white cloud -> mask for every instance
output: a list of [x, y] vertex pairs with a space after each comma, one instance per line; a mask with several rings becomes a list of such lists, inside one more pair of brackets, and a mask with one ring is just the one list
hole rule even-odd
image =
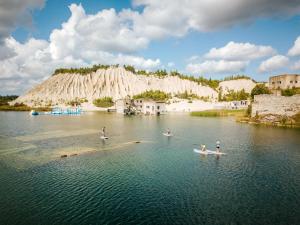
[[8, 37], [15, 27], [19, 25], [28, 26], [30, 26], [32, 22], [31, 14], [31, 10], [35, 8], [42, 8], [44, 4], [44, 0], [24, 0], [20, 1], [12, 0], [1, 0], [0, 5], [0, 44], [4, 39]]
[[121, 14], [117, 14], [115, 9], [103, 10], [93, 15], [87, 15], [81, 5], [72, 4], [70, 6], [71, 16], [68, 21], [62, 24], [62, 28], [53, 30], [50, 36], [50, 51], [54, 59], [62, 58], [68, 55], [79, 56], [82, 49], [88, 50], [101, 51], [114, 52], [131, 53], [147, 47], [149, 40], [146, 38], [135, 33], [130, 27], [130, 22]]
[[300, 12], [300, 4], [299, 0], [290, 0], [286, 1], [278, 0], [232, 0], [229, 4], [228, 0], [191, 0], [187, 1], [177, 0], [134, 0], [134, 6], [139, 6], [144, 7], [141, 14], [135, 14], [134, 25], [136, 30], [141, 32], [142, 31], [148, 36], [158, 38], [166, 35], [177, 36], [182, 36], [190, 30], [209, 31], [232, 26], [238, 24], [248, 23], [258, 18], [274, 17], [291, 16]]
[[298, 61], [296, 61], [291, 67], [292, 70], [296, 70], [300, 71], [300, 60]]
[[248, 43], [238, 43], [230, 41], [226, 46], [219, 48], [212, 48], [206, 55], [205, 53], [205, 58], [214, 59], [236, 60], [242, 60], [244, 61], [251, 60], [263, 57], [272, 55], [276, 53], [276, 50], [274, 49], [270, 46], [266, 46], [256, 45]]
[[[46, 78], [56, 67], [85, 66], [96, 63], [118, 64], [131, 64], [140, 69], [150, 70], [160, 65], [160, 59], [147, 59], [133, 54], [148, 47], [149, 43], [154, 40], [171, 36], [176, 37], [184, 36], [191, 30], [204, 32], [243, 23], [247, 23], [257, 18], [261, 18], [277, 16], [290, 16], [300, 12], [300, 5], [299, 0], [290, 0], [286, 1], [278, 0], [255, 0], [251, 1], [245, 0], [232, 0], [229, 5], [227, 0], [206, 0], [202, 1], [196, 0], [183, 1], [179, 0], [135, 0], [134, 5], [139, 9], [124, 9], [117, 13], [114, 9], [106, 9], [90, 15], [86, 13], [81, 5], [74, 4], [70, 5], [71, 16], [61, 27], [52, 31], [48, 40], [30, 39], [23, 44], [10, 37], [10, 33], [17, 27], [21, 25], [30, 25], [32, 9], [43, 7], [44, 0], [26, 0], [20, 1], [2, 0], [0, 4], [0, 51], [0, 73], [1, 89], [5, 92], [4, 79], [7, 84], [12, 80], [21, 79], [14, 84], [21, 85], [22, 91], [34, 83], [31, 82]], [[214, 54], [210, 52], [218, 60], [210, 60], [203, 62], [190, 62], [187, 68], [195, 72], [214, 72], [219, 73], [243, 71], [249, 60], [268, 55], [275, 54], [270, 46], [257, 46], [246, 43], [232, 43], [222, 48], [213, 50]], [[225, 51], [228, 46], [241, 48], [239, 53], [237, 49], [235, 53]], [[207, 57], [213, 59], [212, 55]], [[249, 52], [244, 53], [245, 49]], [[26, 76], [27, 81], [23, 80]]]
[[0, 60], [11, 57], [15, 54], [13, 51], [5, 46], [5, 39], [10, 36], [10, 33], [18, 26], [24, 26], [28, 27], [32, 26], [31, 10], [37, 8], [42, 8], [45, 0], [24, 0], [20, 1], [10, 0], [1, 0], [0, 5]]
[[293, 46], [290, 50], [289, 48], [288, 55], [291, 56], [299, 56], [300, 54], [300, 35], [295, 41]]
[[228, 73], [232, 73], [244, 71], [248, 63], [249, 62], [243, 61], [231, 61], [221, 60], [217, 61], [214, 60], [210, 61], [205, 61], [201, 63], [191, 63], [187, 65], [186, 70], [191, 73], [194, 74], [215, 74], [215, 73], [219, 74]]
[[276, 55], [264, 61], [260, 64], [259, 69], [258, 67], [259, 72], [263, 73], [266, 72], [270, 72], [275, 71], [284, 67], [288, 66], [289, 62], [289, 61], [288, 57], [281, 55]]
[[15, 52], [15, 55], [4, 60], [0, 60], [0, 89], [3, 94], [17, 94], [22, 93], [29, 88], [48, 77], [57, 67], [76, 67], [87, 66], [100, 63], [105, 64], [127, 64], [134, 65], [136, 68], [141, 69], [152, 70], [156, 68], [160, 65], [160, 60], [146, 59], [142, 57], [124, 54], [114, 54], [109, 52], [88, 50], [83, 49], [77, 53], [78, 57], [71, 55], [65, 56], [57, 59], [53, 58], [50, 49], [50, 43], [44, 40], [30, 39], [23, 44], [11, 37], [5, 41], [5, 46]]

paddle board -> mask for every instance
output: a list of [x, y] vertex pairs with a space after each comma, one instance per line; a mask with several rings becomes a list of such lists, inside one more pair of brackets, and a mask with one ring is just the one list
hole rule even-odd
[[163, 133], [163, 135], [169, 137], [173, 136], [173, 134]]
[[104, 136], [100, 136], [101, 139], [108, 139], [108, 137]]
[[226, 153], [220, 152], [209, 150], [203, 151], [198, 149], [194, 149], [194, 152], [205, 155], [226, 155]]

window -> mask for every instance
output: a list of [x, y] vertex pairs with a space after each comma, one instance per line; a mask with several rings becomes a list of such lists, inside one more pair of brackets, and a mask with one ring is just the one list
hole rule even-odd
[[157, 106], [158, 111], [160, 108], [160, 106]]
[[275, 82], [272, 82], [272, 84], [275, 84]]
[[151, 106], [146, 106], [147, 109], [151, 108], [149, 107]]
[[140, 100], [140, 103], [142, 103], [142, 100]]
[[297, 80], [294, 82], [297, 83]]
[[293, 81], [290, 81], [290, 83], [293, 83]]

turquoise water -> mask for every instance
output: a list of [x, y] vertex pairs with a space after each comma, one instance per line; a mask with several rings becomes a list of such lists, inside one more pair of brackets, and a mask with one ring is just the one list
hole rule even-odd
[[[300, 224], [300, 130], [249, 126], [251, 125], [235, 123], [234, 119], [222, 118], [199, 118], [186, 115], [168, 115], [157, 117], [124, 117], [116, 114], [90, 113], [79, 116], [42, 116], [30, 117], [27, 113], [13, 112], [0, 112], [0, 224], [187, 224]], [[210, 156], [203, 157], [193, 152], [193, 148], [203, 143], [212, 150], [217, 139], [221, 140], [222, 150], [228, 154], [220, 157]], [[104, 142], [100, 140], [98, 131], [105, 125], [110, 139]], [[175, 136], [169, 139], [161, 134], [168, 127], [174, 132]], [[75, 152], [79, 155], [60, 159], [62, 153], [72, 154]]]

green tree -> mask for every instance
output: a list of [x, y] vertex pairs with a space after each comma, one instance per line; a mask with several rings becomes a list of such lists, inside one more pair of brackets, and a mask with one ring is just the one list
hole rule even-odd
[[105, 97], [103, 98], [99, 98], [94, 100], [93, 103], [95, 106], [99, 107], [106, 108], [110, 107], [114, 105], [114, 103], [111, 97]]
[[135, 74], [136, 72], [135, 68], [133, 66], [129, 65], [124, 65], [124, 69], [131, 72]]
[[149, 90], [151, 91], [147, 91], [140, 94], [136, 95], [133, 96], [133, 99], [147, 99], [157, 101], [164, 101], [170, 98], [170, 95], [164, 92], [158, 90], [152, 91], [154, 90]]
[[269, 94], [271, 93], [269, 89], [263, 84], [258, 84], [252, 89], [251, 93], [251, 97], [253, 100], [254, 96], [254, 95]]

